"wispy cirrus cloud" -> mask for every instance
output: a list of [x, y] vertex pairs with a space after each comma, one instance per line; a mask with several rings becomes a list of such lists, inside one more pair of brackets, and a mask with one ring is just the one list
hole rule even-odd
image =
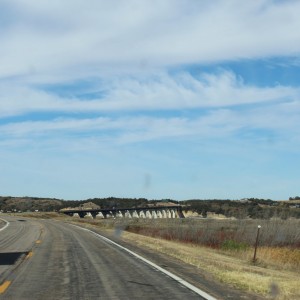
[[[138, 143], [147, 141], [168, 139], [177, 140], [194, 138], [203, 139], [228, 139], [238, 140], [242, 134], [244, 140], [258, 141], [262, 138], [270, 138], [277, 142], [284, 138], [285, 142], [289, 140], [295, 145], [299, 143], [300, 130], [297, 124], [300, 111], [300, 103], [275, 103], [275, 104], [264, 106], [260, 108], [254, 107], [250, 109], [237, 109], [233, 108], [219, 109], [210, 109], [198, 116], [176, 117], [172, 116], [168, 117], [157, 117], [149, 115], [139, 116], [100, 117], [82, 118], [58, 118], [45, 121], [26, 121], [9, 123], [0, 126], [1, 141], [6, 141], [20, 139], [21, 143], [25, 139], [37, 140], [41, 139], [56, 140], [60, 137], [69, 141], [76, 140], [86, 140], [89, 136], [93, 145], [97, 139], [100, 143], [104, 140], [109, 145]], [[290, 143], [285, 145], [290, 148]], [[86, 147], [90, 147], [87, 142]]]
[[[73, 97], [64, 97], [59, 95], [55, 92], [51, 92], [32, 87], [17, 87], [5, 83], [0, 86], [0, 117], [24, 114], [34, 112], [58, 112], [63, 113], [96, 112], [101, 113], [117, 111], [141, 111], [172, 110], [227, 107], [240, 105], [253, 104], [278, 101], [292, 101], [299, 98], [300, 92], [298, 88], [285, 86], [263, 87], [251, 86], [243, 83], [242, 79], [231, 72], [225, 71], [218, 74], [203, 73], [198, 78], [186, 72], [173, 75], [162, 73], [145, 78], [132, 78], [124, 77], [106, 82], [105, 89], [105, 94], [99, 98], [97, 88], [91, 92], [97, 95], [92, 99], [77, 98], [75, 93]], [[99, 91], [104, 87], [99, 84]]]
[[300, 4], [296, 1], [275, 1], [261, 0], [252, 2], [244, 1], [219, 1], [214, 4], [210, 1], [147, 1], [94, 1], [87, 6], [83, 0], [58, 2], [54, 1], [40, 5], [35, 1], [2, 1], [3, 28], [0, 37], [1, 46], [0, 55], [0, 78], [19, 76], [29, 78], [33, 81], [58, 81], [102, 74], [113, 71], [119, 72], [123, 69], [129, 71], [141, 69], [146, 70], [190, 63], [202, 63], [242, 59], [252, 59], [265, 57], [298, 55], [300, 51], [299, 27], [300, 23], [298, 15]]

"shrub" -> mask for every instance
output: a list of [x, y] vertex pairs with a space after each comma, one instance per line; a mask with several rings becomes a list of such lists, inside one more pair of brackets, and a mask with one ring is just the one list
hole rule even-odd
[[247, 250], [249, 247], [250, 246], [245, 243], [241, 242], [237, 242], [233, 240], [226, 240], [222, 243], [221, 248], [223, 250], [228, 250], [243, 251]]

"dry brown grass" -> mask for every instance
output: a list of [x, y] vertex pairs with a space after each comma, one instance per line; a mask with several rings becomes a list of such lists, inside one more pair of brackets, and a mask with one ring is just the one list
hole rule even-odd
[[[258, 247], [257, 257], [258, 255], [257, 265], [266, 266], [264, 267], [280, 270], [300, 271], [300, 249], [285, 247]], [[251, 261], [253, 257], [253, 248], [250, 248], [243, 251], [223, 251], [224, 254], [231, 256], [237, 257], [246, 261]]]
[[54, 212], [25, 212], [23, 213], [11, 213], [7, 215], [9, 215], [21, 217], [35, 218], [42, 219], [56, 219], [67, 220], [71, 219], [67, 216], [60, 213]]
[[220, 281], [246, 291], [250, 291], [265, 296], [269, 296], [271, 284], [278, 286], [280, 293], [276, 299], [300, 299], [299, 280], [300, 273], [299, 270], [290, 271], [282, 269], [281, 271], [273, 267], [260, 257], [258, 265], [253, 265], [251, 260], [238, 257], [233, 253], [221, 251], [204, 247], [159, 239], [143, 236], [136, 234], [124, 232], [122, 236], [124, 240], [137, 244], [138, 246], [145, 247], [152, 250], [161, 252], [176, 258], [184, 262], [198, 267], [214, 275]]

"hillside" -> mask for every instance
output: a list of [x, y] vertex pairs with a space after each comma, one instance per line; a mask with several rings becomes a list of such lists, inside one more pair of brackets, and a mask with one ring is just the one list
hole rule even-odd
[[216, 199], [212, 200], [191, 200], [183, 201], [182, 203], [184, 206], [184, 211], [188, 211], [197, 213], [203, 217], [207, 217], [209, 213], [212, 213], [222, 215], [226, 217], [231, 217], [239, 219], [247, 218], [260, 219], [269, 219], [274, 217], [277, 218], [286, 219], [291, 217], [296, 218], [300, 218], [300, 205], [291, 201], [275, 201], [268, 199], [246, 198], [248, 199], [234, 200], [220, 200]]
[[0, 212], [25, 212], [30, 211], [30, 212], [38, 210], [39, 211], [58, 211], [64, 208], [76, 208], [80, 209], [95, 208], [106, 208], [110, 209], [117, 208], [145, 207], [145, 206], [164, 201], [159, 201], [153, 200], [149, 201], [143, 198], [117, 198], [113, 197], [103, 198], [97, 198], [82, 200], [66, 200], [51, 198], [27, 197], [20, 197], [0, 196]]
[[64, 202], [63, 200], [48, 198], [25, 197], [6, 197], [0, 196], [0, 211], [3, 212], [22, 212], [39, 210], [37, 211], [54, 211], [58, 210], [62, 207]]
[[218, 215], [223, 217], [240, 219], [244, 218], [263, 219], [277, 218], [286, 219], [291, 217], [296, 218], [300, 218], [300, 205], [299, 200], [279, 201], [251, 198], [236, 200], [220, 200], [216, 199], [202, 200], [198, 199], [181, 201], [179, 202], [171, 199], [157, 200], [148, 200], [144, 198], [118, 198], [114, 197], [102, 198], [96, 198], [84, 200], [73, 201], [68, 201], [60, 199], [31, 197], [8, 197], [0, 196], [0, 212], [10, 212], [57, 211], [66, 208], [72, 209], [76, 208], [81, 209], [101, 208], [106, 209], [129, 208], [138, 207], [174, 205], [181, 204], [185, 213], [190, 216], [201, 216], [205, 218], [212, 215], [218, 217]]

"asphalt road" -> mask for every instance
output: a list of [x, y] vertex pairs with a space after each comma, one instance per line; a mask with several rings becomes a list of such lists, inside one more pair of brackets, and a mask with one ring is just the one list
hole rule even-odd
[[91, 233], [71, 225], [52, 220], [34, 220], [21, 218], [5, 217], [10, 222], [9, 226], [0, 232], [0, 299], [28, 299], [32, 300], [39, 299], [179, 299], [204, 299], [193, 291], [125, 251]]

